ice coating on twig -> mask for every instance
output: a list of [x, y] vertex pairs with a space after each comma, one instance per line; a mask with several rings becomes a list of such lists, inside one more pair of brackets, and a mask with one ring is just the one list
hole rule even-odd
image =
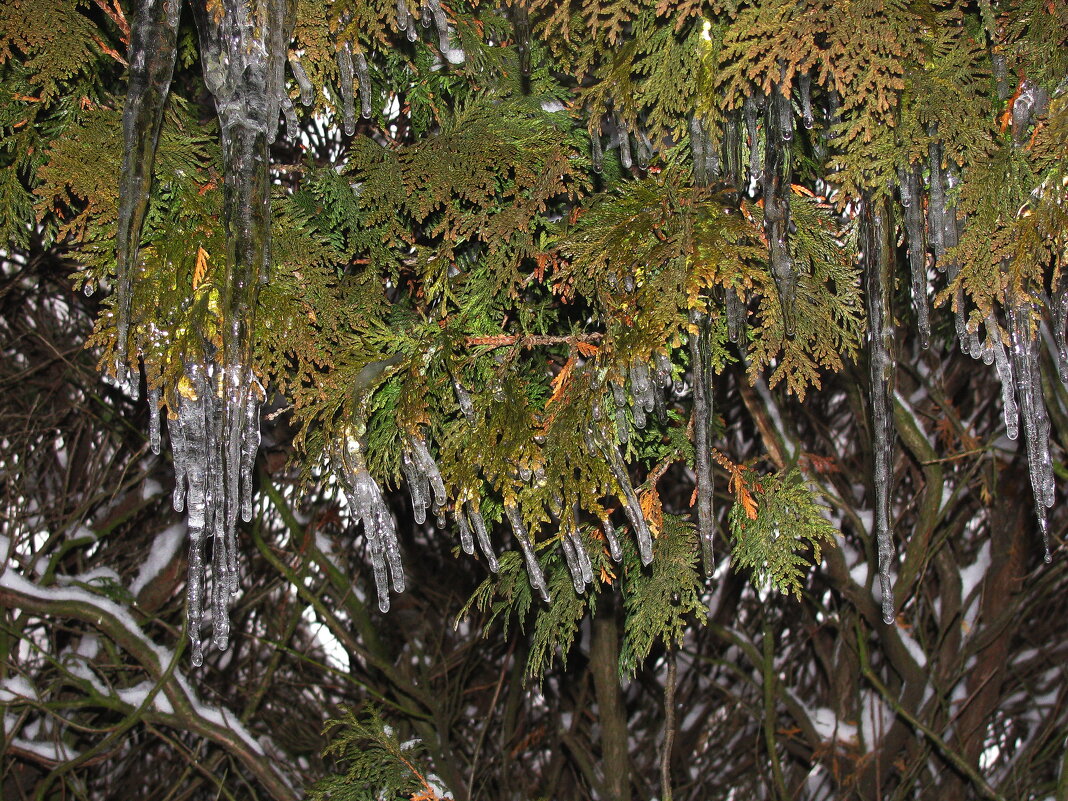
[[585, 435], [588, 449], [593, 453], [600, 453], [604, 458], [621, 491], [624, 511], [636, 536], [642, 563], [647, 566], [652, 560], [652, 536], [627, 472], [626, 466], [618, 447], [607, 439], [599, 427], [593, 426], [587, 428]]
[[921, 348], [926, 349], [930, 346], [931, 331], [927, 287], [927, 265], [926, 242], [923, 213], [922, 180], [920, 166], [917, 162], [902, 170], [900, 176], [900, 195], [903, 208], [910, 269], [912, 299], [917, 321]]
[[873, 441], [873, 470], [875, 494], [874, 522], [877, 544], [883, 620], [889, 625], [894, 619], [894, 603], [889, 564], [894, 556], [890, 510], [893, 470], [893, 412], [891, 403], [894, 374], [894, 330], [891, 306], [893, 253], [890, 241], [885, 208], [873, 208], [872, 201], [865, 201], [862, 222], [862, 244], [868, 325], [870, 386]]
[[178, 26], [181, 4], [172, 0], [144, 0], [131, 28], [129, 83], [123, 113], [123, 162], [119, 185], [118, 225], [116, 251], [117, 292], [116, 305], [117, 344], [116, 349], [116, 374], [121, 381], [127, 370], [129, 326], [131, 321], [133, 280], [141, 234], [148, 206], [157, 143], [176, 56]]
[[529, 581], [532, 588], [538, 592], [546, 603], [551, 603], [551, 598], [545, 580], [544, 575], [536, 558], [520, 510], [513, 504], [506, 503], [504, 507], [506, 515], [518, 542], [525, 561]]
[[1044, 548], [1044, 561], [1051, 562], [1047, 515], [1046, 510], [1053, 506], [1055, 498], [1055, 482], [1050, 449], [1050, 423], [1046, 410], [1042, 391], [1039, 358], [1040, 341], [1034, 307], [1029, 300], [1017, 300], [1009, 304], [1008, 312], [1012, 359], [1032, 486], [1035, 503], [1035, 513], [1042, 533]]
[[696, 332], [691, 330], [689, 341], [693, 387], [694, 449], [698, 530], [701, 547], [703, 567], [706, 577], [711, 577], [714, 571], [714, 543], [716, 523], [714, 511], [714, 491], [712, 461], [713, 370], [711, 334], [707, 315], [694, 311], [690, 315], [691, 326]]
[[1012, 363], [1003, 343], [1001, 330], [993, 315], [989, 315], [985, 321], [989, 344], [993, 352], [993, 357], [1002, 387], [1003, 415], [1006, 428], [1006, 434], [1012, 441], [1018, 437], [1018, 408], [1015, 397], [1015, 386]]
[[353, 519], [362, 523], [369, 550], [378, 597], [378, 604], [381, 612], [388, 612], [390, 605], [389, 591], [391, 583], [394, 591], [400, 593], [404, 591], [404, 577], [395, 522], [378, 485], [368, 471], [365, 464], [362, 444], [356, 436], [349, 434], [335, 449], [335, 465], [347, 498], [350, 514]]
[[286, 123], [286, 132], [288, 136], [294, 139], [296, 138], [299, 130], [299, 122], [294, 105], [288, 95], [284, 95], [281, 102], [281, 107]]

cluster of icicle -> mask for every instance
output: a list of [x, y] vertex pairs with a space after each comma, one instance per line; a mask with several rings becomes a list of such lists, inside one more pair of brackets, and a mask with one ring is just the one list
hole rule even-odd
[[[790, 148], [797, 110], [806, 129], [816, 126], [809, 75], [800, 75], [795, 86], [774, 85], [768, 96], [752, 95], [722, 125], [720, 142], [713, 142], [704, 121], [695, 116], [691, 122], [690, 138], [695, 182], [701, 186], [721, 177], [728, 189], [762, 197], [771, 271], [779, 294], [785, 335], [793, 335], [798, 275], [791, 259], [789, 190], [792, 174]], [[956, 331], [964, 352], [996, 366], [1001, 383], [1006, 434], [1016, 440], [1022, 419], [1038, 522], [1043, 535], [1046, 562], [1050, 560], [1046, 511], [1054, 503], [1054, 477], [1049, 447], [1050, 426], [1043, 399], [1039, 364], [1041, 315], [1033, 296], [1004, 298], [1006, 328], [992, 312], [983, 322], [985, 343], [976, 327], [970, 327], [965, 292], [958, 287], [953, 298]], [[890, 510], [894, 430], [891, 400], [894, 374], [892, 296], [893, 254], [891, 210], [865, 198], [861, 204], [861, 236], [866, 294], [874, 455], [875, 523], [883, 617], [888, 623], [893, 621], [894, 609], [890, 570], [894, 555]], [[931, 338], [927, 272], [930, 261], [953, 284], [961, 268], [953, 257], [962, 225], [952, 201], [954, 187], [960, 182], [954, 163], [946, 161], [936, 125], [931, 127], [927, 162], [915, 162], [900, 171], [898, 184], [910, 271], [910, 283], [921, 348], [929, 348]], [[703, 533], [713, 528], [711, 497], [701, 498], [701, 486], [712, 479], [705, 416], [711, 414], [711, 396], [703, 354], [707, 347], [707, 318], [696, 313], [692, 318], [691, 357], [693, 367], [699, 527]], [[1018, 144], [1026, 142], [1031, 126], [1049, 101], [1042, 89], [1026, 81], [1012, 103], [1012, 132]], [[1049, 306], [1059, 377], [1068, 384], [1068, 277], [1055, 290]], [[743, 348], [742, 333], [745, 317], [744, 301], [733, 291], [726, 292], [725, 308], [730, 339]], [[834, 92], [827, 92], [823, 135], [812, 142], [818, 152], [834, 137], [841, 101]], [[594, 163], [601, 158], [600, 141], [593, 141]], [[1012, 88], [1002, 88], [1002, 99], [1007, 100]], [[747, 171], [743, 169], [743, 153], [748, 149]]]
[[[344, 489], [352, 519], [362, 523], [369, 548], [380, 610], [387, 612], [390, 606], [390, 591], [403, 592], [404, 582], [396, 525], [378, 485], [367, 471], [361, 439], [351, 430], [333, 449], [332, 463]], [[625, 444], [629, 436], [628, 407], [636, 425], [644, 427], [649, 412], [665, 415], [664, 389], [672, 385], [671, 362], [664, 353], [656, 353], [652, 365], [636, 359], [627, 370], [631, 402], [620, 383], [611, 384], [616, 437]], [[589, 456], [604, 460], [619, 490], [620, 505], [636, 537], [642, 564], [652, 562], [652, 537], [618, 445], [605, 427], [599, 402], [594, 404], [591, 421], [583, 435]], [[424, 435], [409, 432], [403, 439], [401, 461], [416, 524], [425, 524], [428, 510], [436, 515], [439, 527], [444, 525], [449, 502], [444, 481]], [[476, 542], [491, 571], [497, 573], [499, 566], [487, 525], [479, 509], [477, 493], [463, 492], [451, 504], [465, 554], [474, 555]], [[557, 495], [555, 512], [562, 522], [560, 547], [578, 594], [594, 581], [592, 564], [577, 527], [578, 509], [563, 515], [563, 498]], [[532, 588], [547, 603], [552, 600], [521, 509], [512, 496], [505, 496], [504, 513], [521, 552]], [[546, 477], [542, 464], [520, 464], [513, 475], [517, 481], [544, 484]], [[622, 550], [614, 524], [606, 514], [600, 524], [612, 558], [621, 561]], [[476, 410], [469, 392], [456, 380], [453, 386], [461, 413], [472, 421]]]
[[[287, 61], [304, 106], [314, 103], [315, 90], [298, 56], [291, 49], [295, 4], [289, 0], [224, 0], [219, 4], [192, 3], [206, 85], [217, 105], [224, 165], [224, 224], [227, 236], [227, 272], [221, 285], [222, 349], [215, 348], [210, 331], [203, 332], [201, 358], [188, 361], [180, 386], [150, 389], [151, 444], [159, 453], [161, 400], [166, 397], [171, 408], [170, 430], [176, 471], [175, 508], [188, 510], [190, 541], [187, 615], [195, 665], [203, 661], [200, 633], [206, 573], [203, 555], [205, 534], [212, 535], [211, 603], [215, 646], [224, 650], [229, 640], [228, 599], [237, 588], [236, 518], [239, 510], [245, 520], [251, 519], [252, 470], [259, 443], [259, 409], [265, 394], [252, 372], [252, 334], [259, 287], [269, 279], [271, 211], [268, 145], [276, 138], [280, 116], [285, 118], [288, 134], [296, 137], [300, 125], [286, 86], [285, 67]], [[146, 0], [141, 5], [131, 35], [129, 83], [123, 118], [124, 152], [117, 237], [116, 382], [136, 393], [139, 378], [129, 372], [141, 354], [131, 345], [132, 301], [138, 262], [138, 246], [148, 206], [157, 143], [176, 58], [181, 0]], [[356, 128], [354, 84], [358, 83], [363, 118], [372, 115], [371, 84], [366, 56], [347, 41], [339, 41], [337, 50], [343, 130], [351, 136]], [[389, 555], [388, 515], [373, 479], [356, 470], [349, 488], [369, 532]], [[426, 0], [419, 11], [425, 27], [435, 23], [443, 56], [453, 63], [464, 60], [462, 51], [450, 45], [450, 27], [439, 0]], [[397, 0], [397, 28], [414, 41], [419, 34], [405, 0]], [[404, 586], [398, 562], [392, 562], [394, 587]]]
[[[212, 642], [219, 650], [226, 650], [229, 640], [229, 600], [239, 590], [236, 527], [238, 513], [246, 523], [252, 519], [253, 468], [260, 441], [259, 410], [266, 394], [254, 377], [251, 383], [242, 385], [239, 371], [225, 372], [212, 363], [205, 366], [194, 362], [188, 366], [188, 384], [179, 391], [177, 417], [168, 419], [176, 479], [173, 501], [175, 511], [186, 511], [190, 541], [187, 612], [195, 666], [203, 663], [200, 629], [205, 593], [204, 541], [209, 533], [212, 539], [210, 604], [213, 628]], [[149, 398], [152, 411], [150, 439], [155, 452], [159, 453], [159, 413], [155, 398]], [[232, 410], [244, 407], [241, 419], [232, 419]]]

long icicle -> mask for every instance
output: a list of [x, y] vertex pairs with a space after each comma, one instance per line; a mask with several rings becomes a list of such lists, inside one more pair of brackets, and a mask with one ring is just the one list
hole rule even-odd
[[133, 279], [141, 233], [149, 201], [156, 150], [177, 51], [177, 33], [181, 3], [176, 0], [144, 0], [131, 29], [129, 84], [123, 114], [124, 155], [120, 180], [116, 258], [117, 286], [116, 313], [117, 341], [115, 371], [120, 381], [124, 379], [128, 368], [128, 342], [132, 308]]
[[876, 202], [869, 199], [864, 202], [862, 214], [862, 240], [868, 320], [869, 357], [875, 499], [875, 524], [883, 618], [887, 625], [894, 622], [894, 603], [890, 566], [894, 554], [890, 507], [893, 473], [893, 446], [892, 389], [894, 377], [894, 331], [891, 307], [893, 254], [887, 222], [888, 218], [885, 202]]
[[694, 311], [691, 315], [690, 351], [693, 389], [694, 449], [698, 527], [703, 567], [706, 577], [711, 577], [715, 569], [714, 556], [714, 542], [716, 523], [714, 511], [714, 493], [712, 459], [713, 369], [710, 325], [706, 314]]
[[776, 86], [768, 98], [765, 111], [765, 129], [766, 155], [763, 176], [764, 228], [769, 248], [770, 267], [777, 288], [782, 312], [783, 330], [786, 337], [792, 337], [795, 331], [797, 274], [790, 251], [789, 239], [790, 219], [789, 189], [792, 178], [790, 143], [792, 136], [792, 111], [789, 101]]
[[927, 292], [927, 265], [926, 240], [923, 214], [922, 177], [919, 163], [915, 163], [902, 170], [900, 176], [900, 191], [901, 201], [904, 211], [904, 220], [910, 268], [912, 300], [917, 320], [921, 348], [926, 350], [930, 346], [931, 332], [929, 308]]
[[1043, 537], [1044, 559], [1048, 564], [1051, 560], [1047, 514], [1046, 510], [1053, 506], [1055, 498], [1055, 482], [1050, 451], [1050, 424], [1043, 397], [1039, 359], [1040, 342], [1035, 308], [1029, 299], [1012, 299], [1008, 305], [1009, 328], [1012, 344], [1012, 358], [1034, 499], [1036, 516]]

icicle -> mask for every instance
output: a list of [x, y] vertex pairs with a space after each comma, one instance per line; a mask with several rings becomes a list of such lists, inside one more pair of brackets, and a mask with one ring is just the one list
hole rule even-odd
[[299, 58], [294, 52], [290, 51], [288, 55], [288, 59], [291, 71], [298, 86], [300, 93], [300, 100], [303, 106], [311, 106], [314, 101], [314, 88]]
[[629, 170], [633, 165], [630, 143], [630, 137], [629, 130], [621, 116], [617, 113], [615, 117], [617, 132], [620, 157], [623, 168]]
[[450, 42], [450, 31], [447, 18], [443, 10], [439, 0], [426, 0], [425, 6], [432, 14], [439, 41], [439, 50], [449, 63], [456, 64], [462, 63], [464, 59], [464, 53], [459, 47], [453, 48]]
[[922, 190], [922, 179], [919, 163], [911, 165], [900, 172], [900, 193], [907, 239], [911, 277], [911, 286], [913, 306], [916, 314], [920, 345], [923, 350], [930, 347], [931, 332], [927, 288], [927, 257], [923, 213]]
[[286, 123], [286, 131], [291, 140], [296, 141], [299, 129], [299, 121], [292, 101], [288, 95], [284, 95], [281, 103], [281, 107]]
[[173, 494], [173, 507], [175, 511], [180, 513], [184, 511], [185, 501], [186, 478], [188, 466], [188, 455], [182, 422], [177, 416], [173, 418], [168, 417], [168, 429], [172, 447], [175, 478], [175, 486]]
[[614, 381], [609, 384], [612, 391], [616, 412], [617, 436], [622, 444], [627, 444], [629, 437], [629, 428], [626, 418], [626, 413], [627, 401], [624, 389], [622, 385]]
[[195, 364], [187, 368], [187, 384], [180, 387], [178, 418], [177, 426], [181, 431], [180, 437], [184, 443], [184, 467], [188, 486], [186, 503], [189, 538], [189, 563], [187, 585], [187, 608], [188, 630], [193, 648], [192, 662], [196, 667], [203, 663], [200, 635], [202, 616], [205, 571], [203, 561], [203, 543], [206, 519], [206, 491], [208, 467], [206, 410], [209, 394], [202, 370]]
[[612, 559], [617, 563], [621, 561], [622, 557], [622, 550], [618, 538], [616, 529], [607, 516], [601, 519], [601, 524], [604, 535], [609, 547], [609, 553]]
[[894, 603], [889, 564], [894, 557], [890, 511], [893, 470], [893, 445], [892, 388], [894, 377], [894, 331], [891, 307], [893, 258], [885, 209], [872, 207], [871, 201], [865, 201], [863, 210], [862, 237], [868, 319], [869, 359], [873, 441], [875, 500], [874, 518], [878, 550], [878, 565], [882, 598], [883, 621], [890, 625], [894, 620]]
[[160, 416], [160, 399], [161, 393], [159, 388], [149, 387], [148, 391], [149, 421], [149, 440], [151, 452], [156, 455], [160, 454], [161, 435]]
[[715, 568], [714, 557], [715, 520], [714, 507], [712, 459], [713, 374], [711, 333], [707, 315], [693, 310], [690, 314], [691, 330], [689, 336], [693, 390], [694, 443], [698, 527], [703, 567], [706, 577], [712, 577]]
[[[942, 154], [941, 143], [935, 138], [928, 145], [929, 163], [928, 226], [931, 248], [935, 256], [935, 265], [939, 271], [945, 272], [946, 267], [944, 262], [945, 250], [944, 234], [945, 228], [944, 222], [946, 205], [944, 176], [942, 168]], [[938, 133], [934, 128], [930, 134], [934, 136]]]
[[734, 191], [740, 192], [742, 188], [742, 137], [741, 133], [742, 119], [742, 110], [736, 109], [728, 114], [723, 122], [722, 133], [723, 137], [722, 142], [724, 176]]
[[474, 416], [474, 406], [470, 394], [458, 381], [454, 380], [453, 383], [454, 390], [461, 413], [469, 420], [472, 420]]
[[355, 436], [349, 435], [336, 451], [342, 483], [346, 493], [352, 517], [362, 523], [369, 547], [380, 610], [387, 613], [390, 606], [389, 591], [391, 577], [393, 590], [398, 593], [403, 592], [405, 584], [395, 523], [379, 487], [367, 470], [363, 457], [363, 445]]
[[521, 76], [529, 76], [531, 72], [531, 26], [527, 10], [522, 2], [515, 2], [509, 8], [509, 15], [512, 22], [520, 71]]
[[244, 425], [242, 429], [240, 474], [241, 484], [241, 518], [246, 522], [251, 522], [253, 514], [253, 472], [261, 438], [259, 413], [261, 405], [266, 396], [262, 386], [254, 377], [248, 388], [248, 396], [246, 404]]
[[1048, 94], [1042, 87], [1035, 85], [1031, 80], [1024, 80], [1019, 87], [1011, 112], [1012, 136], [1017, 145], [1021, 145], [1026, 142], [1028, 133], [1034, 120], [1046, 111], [1049, 100]]
[[416, 463], [422, 473], [428, 477], [430, 487], [433, 493], [433, 508], [438, 509], [443, 508], [447, 500], [447, 494], [439, 468], [429, 451], [425, 441], [414, 437], [410, 442]]
[[468, 501], [465, 507], [478, 540], [479, 546], [485, 558], [491, 572], [497, 573], [499, 569], [499, 564], [491, 543], [484, 519], [473, 503]]
[[357, 51], [355, 55], [355, 67], [357, 76], [359, 80], [359, 90], [361, 101], [361, 116], [365, 119], [369, 119], [372, 115], [371, 85], [368, 66], [366, 59], [362, 51]]
[[1068, 334], [1066, 330], [1068, 326], [1068, 273], [1063, 266], [1058, 289], [1053, 293], [1051, 323], [1053, 336], [1056, 347], [1056, 358], [1059, 376], [1062, 382], [1068, 385]]
[[808, 73], [802, 73], [799, 78], [799, 86], [801, 97], [802, 118], [804, 127], [810, 130], [814, 127], [814, 117], [811, 96], [811, 75]]
[[602, 172], [603, 168], [603, 154], [599, 126], [597, 130], [590, 130], [591, 163], [593, 170], [598, 173]]
[[992, 314], [985, 319], [985, 324], [995, 363], [1002, 389], [1003, 413], [1007, 436], [1014, 441], [1018, 435], [1018, 421], [1019, 417], [1017, 404], [1015, 398], [1015, 386], [1011, 361], [1007, 354], [1003, 343], [1001, 330]]
[[417, 469], [409, 451], [405, 449], [402, 454], [401, 468], [408, 483], [410, 497], [411, 497], [414, 521], [418, 525], [424, 525], [426, 518], [426, 510], [429, 504], [429, 479]]
[[585, 588], [585, 583], [573, 542], [569, 535], [563, 535], [560, 540], [560, 545], [572, 579], [574, 589], [577, 595], [583, 595]]
[[474, 543], [470, 526], [461, 506], [456, 509], [456, 518], [460, 530], [461, 546], [464, 552], [469, 555], [474, 555]]
[[762, 151], [759, 142], [757, 115], [759, 109], [757, 101], [754, 97], [750, 96], [745, 99], [743, 108], [749, 143], [750, 160], [749, 173], [751, 183], [759, 185], [763, 180], [764, 174], [763, 170]]
[[354, 80], [354, 70], [350, 45], [346, 42], [337, 49], [337, 60], [339, 71], [340, 90], [342, 101], [343, 129], [346, 135], [352, 136], [355, 132], [356, 126], [355, 105], [353, 88]]
[[764, 227], [769, 246], [770, 267], [778, 291], [782, 313], [784, 334], [791, 338], [795, 332], [796, 289], [798, 277], [790, 252], [788, 237], [790, 222], [789, 189], [792, 171], [785, 118], [789, 117], [789, 102], [776, 88], [768, 100], [765, 114], [766, 164], [763, 183], [764, 205]]
[[704, 124], [698, 116], [694, 115], [690, 120], [690, 139], [693, 167], [694, 182], [699, 186], [706, 185], [709, 179], [706, 170], [705, 152], [709, 145], [708, 139]]
[[648, 565], [652, 560], [652, 536], [641, 510], [640, 504], [635, 494], [622, 456], [617, 446], [609, 442], [599, 428], [587, 428], [586, 434], [587, 446], [592, 453], [599, 452], [605, 459], [610, 471], [618, 484], [623, 496], [623, 507], [637, 539], [642, 564]]
[[131, 34], [129, 82], [123, 114], [123, 163], [119, 181], [119, 199], [116, 259], [117, 283], [116, 314], [117, 339], [116, 354], [116, 374], [120, 379], [126, 374], [129, 329], [132, 309], [132, 287], [142, 229], [149, 201], [156, 148], [176, 56], [178, 24], [181, 4], [172, 0], [144, 0], [133, 23]]
[[593, 567], [581, 537], [577, 528], [572, 526], [568, 528], [564, 539], [570, 539], [574, 549], [580, 570], [581, 578], [585, 584], [592, 585], [594, 581]]
[[643, 171], [647, 169], [653, 154], [653, 149], [652, 144], [647, 135], [642, 130], [636, 130], [635, 135], [636, 148], [635, 153], [637, 165]]
[[1050, 425], [1043, 398], [1039, 365], [1039, 345], [1037, 325], [1033, 325], [1032, 317], [1034, 309], [1028, 300], [1012, 302], [1008, 308], [1009, 327], [1012, 344], [1012, 358], [1020, 409], [1023, 422], [1026, 448], [1035, 504], [1035, 512], [1042, 533], [1044, 548], [1044, 560], [1049, 564], [1051, 557], [1046, 509], [1053, 506], [1055, 498], [1055, 483], [1050, 450]]
[[396, 0], [397, 27], [399, 31], [407, 33], [409, 30], [414, 28], [414, 21], [408, 8], [407, 0]]
[[551, 599], [542, 571], [534, 553], [527, 530], [518, 507], [507, 502], [504, 507], [506, 515], [521, 549], [525, 562], [531, 587], [540, 594], [545, 603], [550, 603]]
[[725, 305], [728, 333], [728, 337], [731, 342], [737, 344], [742, 341], [747, 310], [744, 302], [733, 288], [727, 288]]

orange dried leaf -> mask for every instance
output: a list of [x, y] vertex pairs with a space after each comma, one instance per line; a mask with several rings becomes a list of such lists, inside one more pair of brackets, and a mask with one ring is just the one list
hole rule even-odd
[[583, 357], [591, 357], [595, 355], [599, 352], [599, 347], [588, 342], [578, 341], [576, 344], [576, 348]]
[[208, 271], [210, 264], [210, 257], [208, 253], [202, 246], [198, 246], [192, 283], [193, 289], [196, 290], [203, 281]]

